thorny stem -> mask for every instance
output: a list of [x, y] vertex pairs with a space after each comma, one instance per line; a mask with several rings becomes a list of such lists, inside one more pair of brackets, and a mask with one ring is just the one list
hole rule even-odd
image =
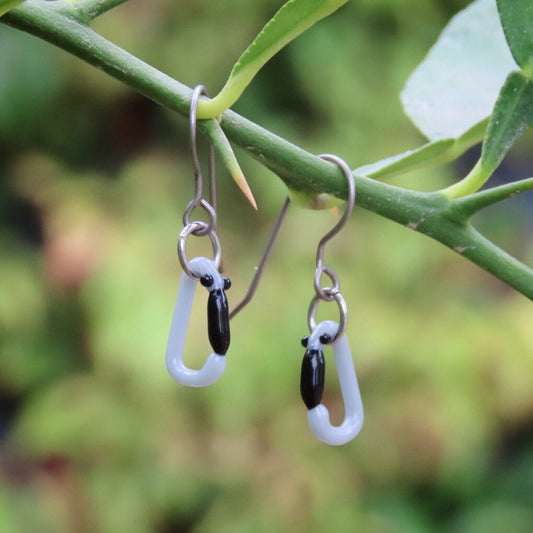
[[81, 0], [75, 4], [75, 12], [80, 13], [79, 20], [80, 20], [89, 22], [100, 15], [127, 1], [128, 0]]
[[[440, 192], [426, 193], [408, 190], [376, 181], [363, 176], [356, 176], [358, 206], [390, 219], [437, 240], [475, 263], [529, 298], [533, 300], [533, 270], [497, 247], [474, 229], [454, 206], [460, 206], [459, 200], [453, 200]], [[191, 90], [108, 41], [79, 21], [75, 13], [59, 8], [52, 3], [35, 0], [28, 1], [3, 16], [1, 21], [48, 41], [104, 71], [159, 104], [188, 116]], [[278, 175], [290, 189], [310, 194], [327, 193], [345, 199], [347, 194], [346, 181], [338, 166], [317, 157], [230, 111], [222, 115], [221, 126], [229, 138]], [[121, 2], [115, 1], [90, 2], [85, 5], [101, 6], [94, 13], [103, 12], [104, 8]], [[213, 120], [199, 121], [199, 127], [212, 134]], [[469, 201], [468, 197], [460, 200], [463, 204]], [[481, 204], [484, 196], [479, 196]]]
[[522, 179], [522, 180], [495, 187], [473, 194], [459, 198], [453, 202], [452, 207], [453, 212], [467, 220], [480, 210], [502, 201], [526, 192], [533, 190], [533, 178]]

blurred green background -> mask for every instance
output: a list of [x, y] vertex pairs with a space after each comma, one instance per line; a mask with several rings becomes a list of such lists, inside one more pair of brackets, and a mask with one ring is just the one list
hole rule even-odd
[[[348, 329], [367, 418], [358, 439], [339, 449], [321, 444], [311, 435], [299, 393], [300, 338], [307, 333], [306, 314], [310, 298], [317, 240], [336, 222], [332, 214], [292, 208], [254, 302], [232, 322], [232, 342], [224, 377], [209, 389], [189, 389], [174, 382], [165, 371], [164, 352], [180, 271], [175, 249], [183, 209], [193, 190], [186, 120], [155, 105], [95, 69], [34, 38], [0, 25], [0, 532], [14, 532], [363, 532], [531, 532], [533, 523], [533, 333], [530, 302], [439, 244], [357, 208], [347, 228], [327, 249], [326, 260], [338, 272], [350, 311]], [[355, 167], [418, 146], [424, 141], [403, 115], [397, 93], [451, 16], [469, 2], [463, 0], [355, 0], [305, 34], [266, 66], [234, 109], [313, 153], [335, 152]], [[132, 0], [96, 21], [95, 28], [111, 40], [189, 86], [202, 82], [212, 94], [217, 93], [236, 58], [281, 4], [281, 0]], [[233, 282], [230, 305], [243, 295], [286, 190], [278, 179], [241, 151], [237, 153], [260, 207], [253, 212], [222, 167], [219, 172], [220, 222], [225, 269]], [[527, 262], [533, 260], [531, 195], [488, 211], [478, 222], [488, 235]], [[399, 178], [394, 183], [425, 190], [441, 188], [469, 170], [476, 150], [456, 164]], [[201, 291], [190, 323], [186, 362], [200, 367], [209, 349], [205, 333], [205, 293]], [[532, 166], [527, 153], [533, 139], [530, 135], [513, 151], [498, 178], [524, 177]], [[342, 406], [333, 364], [329, 365], [325, 402], [340, 422]], [[336, 318], [336, 308], [322, 305], [322, 316]]]

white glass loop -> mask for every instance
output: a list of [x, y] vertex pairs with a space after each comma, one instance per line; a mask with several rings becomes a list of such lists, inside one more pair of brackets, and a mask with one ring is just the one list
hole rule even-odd
[[[330, 422], [329, 411], [322, 403], [308, 411], [308, 420], [312, 433], [321, 441], [330, 445], [343, 445], [355, 438], [361, 430], [364, 419], [364, 412], [359, 387], [347, 337], [344, 333], [332, 347], [334, 353], [338, 377], [345, 408], [345, 418], [340, 426], [333, 426]], [[327, 333], [332, 339], [339, 330], [339, 324], [333, 321], [325, 321], [318, 324], [309, 337], [307, 345], [307, 349], [323, 350], [323, 346], [319, 337]]]
[[[184, 385], [194, 387], [204, 387], [212, 384], [220, 378], [226, 368], [226, 356], [212, 352], [200, 370], [194, 370], [187, 367], [183, 361], [183, 353], [192, 305], [196, 287], [198, 282], [185, 273], [183, 273], [180, 281], [166, 349], [166, 366], [172, 377]], [[195, 277], [199, 278], [207, 274], [213, 276], [215, 288], [224, 288], [224, 279], [219, 272], [214, 261], [204, 257], [197, 257], [188, 262]]]

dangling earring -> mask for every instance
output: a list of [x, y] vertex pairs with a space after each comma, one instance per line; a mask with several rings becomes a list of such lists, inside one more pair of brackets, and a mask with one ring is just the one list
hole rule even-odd
[[[196, 144], [196, 110], [199, 97], [206, 90], [200, 85], [195, 88], [191, 99], [190, 116], [191, 148], [195, 179], [195, 195], [187, 205], [183, 215], [183, 226], [178, 239], [178, 257], [183, 270], [175, 305], [166, 350], [166, 365], [169, 372], [178, 382], [193, 387], [201, 387], [209, 385], [219, 379], [226, 367], [226, 354], [230, 342], [229, 311], [225, 291], [231, 287], [230, 279], [221, 275], [219, 270], [221, 261], [221, 247], [217, 232], [217, 219], [215, 206], [214, 149], [210, 144], [209, 174], [210, 178], [210, 203], [203, 196], [203, 182]], [[183, 351], [195, 289], [198, 281], [209, 290], [207, 306], [207, 327], [209, 340], [213, 350], [201, 370], [191, 370], [183, 363]], [[208, 236], [213, 248], [213, 258], [198, 257], [188, 260], [186, 252], [187, 239], [192, 235], [201, 237]], [[204, 208], [209, 218], [209, 222], [191, 221], [191, 214], [196, 207]]]
[[[301, 340], [306, 350], [302, 363], [300, 387], [302, 398], [308, 410], [308, 422], [312, 432], [318, 439], [327, 444], [334, 445], [346, 444], [360, 432], [364, 418], [362, 402], [349, 344], [345, 333], [348, 315], [348, 309], [340, 290], [340, 282], [334, 271], [323, 263], [324, 249], [327, 242], [342, 229], [351, 214], [355, 201], [355, 183], [350, 169], [343, 160], [333, 155], [325, 154], [318, 157], [337, 164], [345, 175], [348, 185], [348, 200], [346, 209], [342, 217], [335, 227], [322, 237], [317, 248], [314, 282], [315, 293], [308, 310], [308, 326], [311, 334]], [[324, 389], [325, 373], [324, 347], [332, 344], [345, 410], [345, 418], [341, 426], [331, 426], [328, 410], [321, 402]], [[336, 302], [340, 313], [340, 322], [326, 321], [317, 324], [315, 316], [319, 301]], [[327, 274], [333, 284], [329, 287], [321, 287], [322, 274]]]

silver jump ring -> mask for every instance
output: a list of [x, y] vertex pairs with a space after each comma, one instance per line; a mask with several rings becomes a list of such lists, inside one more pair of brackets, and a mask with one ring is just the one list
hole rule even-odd
[[213, 249], [213, 261], [217, 269], [219, 269], [221, 262], [221, 247], [219, 239], [216, 232], [209, 232], [208, 229], [209, 225], [207, 223], [200, 221], [195, 221], [186, 225], [181, 231], [178, 238], [177, 249], [179, 261], [185, 273], [193, 279], [200, 279], [192, 271], [186, 253], [186, 243], [188, 238], [191, 234], [196, 235], [203, 235], [207, 234], [210, 238]]
[[[336, 301], [339, 309], [340, 318], [339, 323], [339, 327], [335, 336], [332, 342], [332, 344], [339, 340], [345, 332], [348, 318], [348, 310], [347, 305], [341, 293], [338, 290], [334, 295], [333, 299]], [[316, 319], [316, 312], [320, 298], [318, 294], [316, 294], [311, 301], [308, 311], [308, 326], [311, 334], [317, 326]]]
[[[340, 280], [336, 274], [329, 266], [320, 264], [315, 271], [314, 284], [315, 291], [319, 299], [325, 301], [333, 301], [335, 298], [335, 294], [340, 291]], [[323, 274], [325, 274], [329, 277], [333, 284], [333, 286], [323, 287], [321, 284], [321, 279]]]
[[188, 203], [184, 211], [182, 220], [185, 227], [195, 223], [196, 221], [190, 221], [190, 215], [195, 208], [199, 206], [205, 210], [209, 216], [209, 222], [202, 224], [206, 225], [202, 229], [194, 231], [194, 235], [199, 236], [204, 236], [208, 234], [216, 232], [217, 222], [217, 216], [214, 208], [206, 199], [202, 198], [198, 203], [194, 198]]

